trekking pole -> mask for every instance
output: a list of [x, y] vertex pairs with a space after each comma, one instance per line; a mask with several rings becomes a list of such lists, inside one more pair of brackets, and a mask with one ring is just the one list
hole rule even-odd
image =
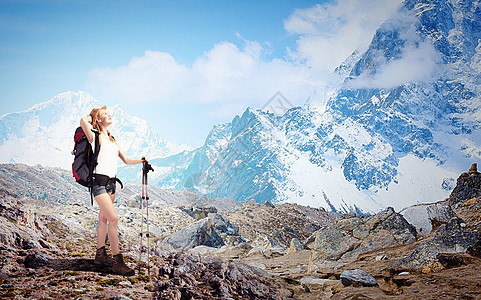
[[145, 176], [145, 187], [146, 211], [146, 226], [147, 234], [146, 232], [147, 242], [147, 266], [148, 276], [150, 276], [150, 244], [149, 225], [149, 211], [148, 209], [149, 203], [148, 188], [147, 171], [144, 176]]
[[140, 275], [142, 260], [142, 256], [143, 238], [143, 219], [144, 221], [143, 212], [143, 203], [145, 198], [144, 187], [144, 174], [142, 174], [142, 195], [140, 201], [141, 222], [141, 224], [140, 241], [139, 254], [139, 273]]
[[[154, 171], [154, 170], [150, 164], [144, 159], [143, 158], [142, 179], [142, 202], [143, 202], [145, 198], [146, 204], [145, 206], [146, 210], [146, 226], [147, 234], [146, 232], [147, 242], [147, 264], [148, 276], [150, 276], [150, 244], [149, 221], [149, 216], [148, 205], [149, 201], [148, 190], [148, 182], [147, 173], [150, 171]], [[143, 224], [143, 209], [141, 209], [142, 211], [141, 242], [142, 244]], [[142, 248], [141, 251], [142, 253]]]

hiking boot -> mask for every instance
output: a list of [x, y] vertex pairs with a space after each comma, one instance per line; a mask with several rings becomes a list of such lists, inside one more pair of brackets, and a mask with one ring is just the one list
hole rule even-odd
[[113, 264], [113, 268], [112, 268], [115, 273], [125, 276], [131, 276], [135, 275], [135, 270], [129, 267], [124, 263], [122, 254], [120, 253], [118, 254], [113, 256], [113, 260], [114, 260]]
[[97, 249], [95, 258], [94, 263], [94, 264], [99, 265], [110, 266], [110, 268], [113, 264], [114, 260], [107, 254], [105, 246], [101, 246], [103, 247]]

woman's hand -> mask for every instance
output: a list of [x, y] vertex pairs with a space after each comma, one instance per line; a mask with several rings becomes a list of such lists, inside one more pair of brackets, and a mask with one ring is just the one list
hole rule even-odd
[[92, 117], [89, 115], [84, 116], [81, 120], [81, 122], [92, 124]]

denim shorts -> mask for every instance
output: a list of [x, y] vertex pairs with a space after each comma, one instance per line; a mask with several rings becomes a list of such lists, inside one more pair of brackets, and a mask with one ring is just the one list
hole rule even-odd
[[113, 195], [114, 193], [115, 195], [115, 185], [111, 185], [107, 184], [106, 186], [93, 185], [92, 188], [92, 192], [94, 197], [99, 196], [97, 195], [108, 193]]

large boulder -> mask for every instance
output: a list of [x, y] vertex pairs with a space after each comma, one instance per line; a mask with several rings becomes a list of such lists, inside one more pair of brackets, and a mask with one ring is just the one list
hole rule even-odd
[[440, 201], [427, 206], [426, 211], [432, 227], [434, 229], [438, 228], [439, 226], [448, 222], [455, 216], [455, 214], [448, 201]]
[[427, 212], [427, 207], [432, 204], [428, 203], [421, 204], [417, 204], [404, 209], [400, 212], [406, 220], [416, 228], [417, 233], [422, 235], [426, 235], [430, 233], [432, 229], [432, 225]]
[[225, 244], [222, 235], [236, 235], [239, 229], [226, 221], [222, 215], [215, 213], [209, 213], [207, 217], [197, 221], [165, 238], [160, 245], [161, 250], [168, 251], [175, 251], [192, 249], [198, 246], [205, 246], [219, 248]]
[[325, 227], [317, 232], [313, 250], [312, 257], [315, 260], [323, 261], [326, 260], [333, 260], [333, 261], [341, 259], [342, 256], [356, 248], [360, 245], [362, 241], [342, 231], [338, 228], [334, 227]]
[[406, 220], [415, 227], [418, 233], [424, 235], [428, 235], [432, 230], [437, 228], [441, 225], [447, 223], [451, 218], [455, 216], [455, 213], [448, 201], [444, 200], [445, 201], [441, 201], [433, 203], [427, 203], [414, 205], [403, 210], [401, 213]]
[[33, 250], [29, 251], [23, 262], [25, 266], [25, 267], [30, 268], [34, 268], [34, 269], [42, 267], [49, 264], [53, 259], [52, 257], [41, 252]]

